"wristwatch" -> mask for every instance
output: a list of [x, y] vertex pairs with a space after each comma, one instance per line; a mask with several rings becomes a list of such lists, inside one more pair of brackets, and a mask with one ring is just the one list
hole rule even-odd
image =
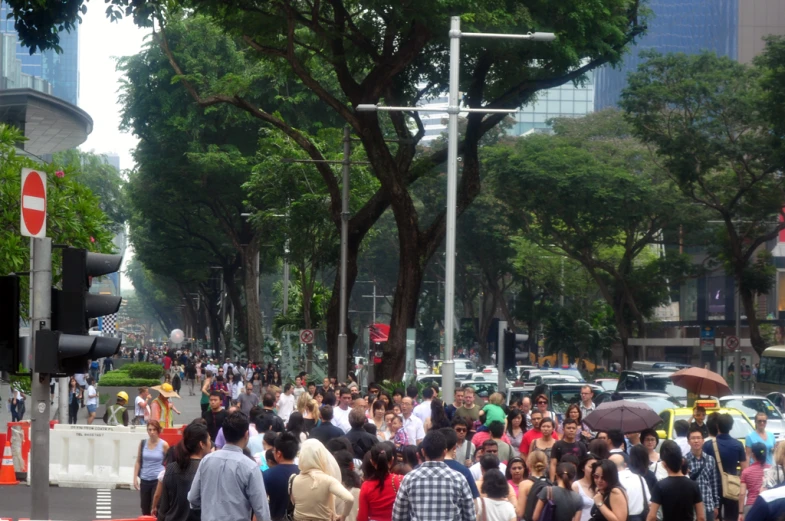
[[598, 509], [602, 507], [604, 504], [604, 502], [599, 503], [601, 504], [596, 504], [595, 502], [595, 505]]

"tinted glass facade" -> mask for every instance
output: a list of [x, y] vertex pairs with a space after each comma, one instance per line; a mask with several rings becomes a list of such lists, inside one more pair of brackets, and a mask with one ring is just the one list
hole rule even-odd
[[[24, 78], [28, 76], [33, 79], [22, 79], [22, 86], [33, 86], [33, 83], [46, 85], [46, 89], [37, 88], [54, 95], [74, 105], [78, 105], [79, 84], [78, 39], [78, 26], [70, 33], [65, 32], [61, 34], [61, 46], [63, 51], [60, 55], [53, 51], [37, 52], [31, 55], [28, 48], [24, 47], [15, 40], [13, 53], [20, 66], [20, 71]], [[14, 25], [14, 20], [6, 17], [11, 12], [6, 4], [0, 2], [0, 32], [4, 35], [13, 35], [15, 39], [17, 34]], [[13, 67], [5, 68], [11, 72], [11, 81], [7, 83], [5, 88], [12, 88], [14, 83], [20, 83], [13, 78]], [[3, 49], [3, 59], [12, 56], [11, 50]], [[9, 76], [4, 69], [3, 76]], [[10, 42], [6, 37], [3, 42]]]
[[735, 59], [738, 59], [738, 17], [739, 9], [738, 0], [651, 0], [645, 4], [653, 13], [648, 22], [648, 32], [629, 51], [617, 68], [603, 67], [596, 72], [595, 105], [597, 110], [615, 106], [626, 83], [627, 74], [636, 70], [641, 61], [639, 55], [642, 50], [653, 49], [663, 53], [680, 52], [691, 54], [706, 50]]
[[559, 117], [581, 117], [594, 111], [594, 88], [593, 73], [589, 72], [587, 76], [585, 83], [579, 86], [569, 83], [550, 89], [539, 92], [536, 101], [528, 104], [521, 108], [519, 112], [514, 114], [515, 123], [508, 133], [514, 135], [523, 135], [531, 131], [543, 130], [551, 128], [547, 121]]

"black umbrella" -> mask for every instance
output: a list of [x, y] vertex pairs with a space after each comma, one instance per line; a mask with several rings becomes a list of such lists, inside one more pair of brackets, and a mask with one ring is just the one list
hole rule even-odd
[[651, 407], [644, 403], [626, 400], [601, 403], [596, 409], [584, 418], [583, 422], [593, 431], [602, 431], [619, 430], [625, 433], [639, 432], [644, 429], [654, 427], [662, 420]]

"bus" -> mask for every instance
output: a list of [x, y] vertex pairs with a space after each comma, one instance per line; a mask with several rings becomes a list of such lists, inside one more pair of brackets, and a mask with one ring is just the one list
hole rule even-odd
[[785, 387], [785, 345], [767, 347], [762, 354], [760, 360], [760, 366], [757, 378], [756, 391], [761, 394], [766, 395], [773, 392], [782, 392]]

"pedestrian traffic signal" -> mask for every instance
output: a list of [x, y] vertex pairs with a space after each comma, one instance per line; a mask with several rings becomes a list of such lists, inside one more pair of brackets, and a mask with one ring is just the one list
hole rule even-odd
[[506, 329], [504, 332], [504, 364], [503, 371], [506, 371], [516, 366], [515, 353], [516, 355], [516, 333], [511, 329]]
[[20, 292], [19, 276], [14, 275], [0, 277], [0, 371], [14, 373], [18, 371], [20, 358], [19, 352]]
[[36, 364], [40, 363], [50, 370], [43, 370], [36, 366], [36, 372], [66, 374], [87, 372], [88, 361], [114, 355], [119, 351], [121, 339], [88, 335], [91, 320], [99, 317], [114, 314], [118, 311], [122, 300], [119, 296], [90, 294], [89, 290], [92, 278], [119, 271], [122, 260], [122, 255], [90, 253], [83, 249], [67, 248], [63, 250], [62, 275], [62, 289], [52, 289], [52, 332], [37, 335], [36, 354]]

